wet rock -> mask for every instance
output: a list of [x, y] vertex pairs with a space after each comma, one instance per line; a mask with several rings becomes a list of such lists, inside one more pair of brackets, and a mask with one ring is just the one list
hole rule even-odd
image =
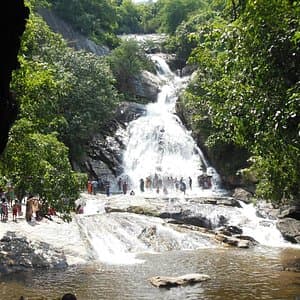
[[294, 206], [285, 206], [281, 208], [280, 207], [280, 211], [278, 215], [278, 218], [292, 218], [298, 220], [300, 220], [300, 206], [296, 205], [292, 205]]
[[162, 276], [156, 276], [149, 279], [152, 285], [156, 287], [160, 287], [167, 288], [179, 286], [189, 285], [209, 280], [211, 278], [207, 275], [203, 274], [199, 274], [195, 273], [197, 274], [188, 274], [176, 277]]
[[179, 224], [183, 224], [192, 225], [205, 228], [212, 229], [213, 225], [212, 225], [211, 221], [204, 216], [200, 214], [196, 214], [190, 210], [182, 210], [181, 212], [175, 213], [164, 212], [159, 215], [160, 218], [164, 218], [176, 220]]
[[241, 240], [245, 240], [249, 241], [249, 246], [254, 246], [259, 244], [254, 238], [250, 236], [240, 235], [234, 235], [234, 237], [239, 239]]
[[188, 200], [195, 203], [200, 204], [210, 204], [219, 205], [236, 207], [241, 208], [241, 205], [238, 200], [235, 199], [231, 197], [194, 197], [192, 198], [185, 198]]
[[239, 200], [244, 202], [248, 204], [251, 203], [251, 202], [253, 195], [252, 193], [242, 188], [237, 188], [234, 190], [233, 197], [237, 200]]
[[141, 240], [149, 247], [151, 246], [153, 241], [157, 241], [156, 240], [157, 229], [156, 226], [152, 226], [150, 227], [144, 228], [140, 234], [138, 235], [138, 239]]
[[290, 242], [295, 243], [300, 243], [300, 221], [290, 218], [285, 218], [283, 219], [279, 219], [276, 225], [278, 229], [282, 234], [285, 239]]
[[122, 103], [121, 103], [117, 110], [115, 118], [117, 122], [124, 125], [124, 126], [131, 121], [135, 120], [141, 116], [145, 115], [146, 111], [145, 105], [137, 103], [131, 102], [124, 102]]
[[229, 236], [231, 236], [235, 234], [242, 234], [242, 229], [236, 226], [225, 226], [220, 228], [216, 231], [219, 233]]
[[126, 138], [126, 127], [127, 123], [138, 118], [145, 113], [145, 106], [137, 103], [133, 103], [123, 102], [116, 111], [114, 118], [104, 126], [99, 134], [95, 135], [86, 147], [86, 155], [82, 156], [82, 161], [73, 162], [77, 167], [76, 169], [86, 172], [95, 178], [102, 178], [114, 182], [116, 176], [117, 176], [123, 172], [122, 167], [122, 154], [125, 148], [124, 142]]
[[134, 78], [131, 83], [132, 85], [131, 89], [133, 93], [137, 96], [142, 98], [147, 99], [148, 102], [155, 102], [157, 98], [157, 96], [160, 91], [160, 80], [153, 74], [147, 71], [143, 71], [139, 76]]
[[43, 268], [63, 268], [67, 267], [67, 263], [64, 254], [57, 250], [52, 248], [46, 243], [34, 242], [34, 243], [21, 236], [17, 236], [14, 232], [7, 232], [6, 236], [1, 239], [0, 246], [0, 273], [7, 274], [19, 271], [24, 271], [32, 269]]
[[256, 215], [261, 218], [267, 219], [276, 220], [278, 216], [279, 210], [274, 208], [272, 204], [264, 201], [259, 201], [256, 206]]
[[236, 247], [241, 248], [249, 248], [250, 246], [250, 241], [245, 239], [246, 240], [231, 236], [228, 236], [220, 233], [216, 233], [215, 238], [218, 241], [227, 244], [227, 245]]
[[215, 204], [219, 205], [230, 206], [235, 207], [239, 207], [240, 209], [241, 205], [240, 204], [236, 199], [227, 197], [226, 199], [225, 197], [223, 198], [217, 199], [217, 203]]

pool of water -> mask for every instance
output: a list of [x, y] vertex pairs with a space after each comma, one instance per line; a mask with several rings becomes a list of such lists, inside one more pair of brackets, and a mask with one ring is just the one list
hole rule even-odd
[[[109, 265], [95, 262], [78, 266], [71, 267], [65, 270], [55, 271], [48, 270], [15, 274], [1, 278], [0, 299], [10, 300], [17, 299], [22, 295], [29, 300], [60, 299], [65, 292], [74, 292], [79, 300], [113, 300], [160, 299], [165, 300], [170, 299], [202, 299], [209, 300], [255, 299], [300, 300], [300, 273], [283, 271], [283, 264], [290, 259], [300, 258], [300, 249], [257, 247], [253, 249], [218, 248], [188, 251], [172, 251], [159, 254], [148, 254], [138, 255], [142, 263], [130, 265]], [[212, 280], [191, 286], [179, 287], [169, 289], [155, 288], [149, 282], [150, 276], [163, 275], [173, 276], [182, 275], [188, 273], [203, 273], [210, 276]]]

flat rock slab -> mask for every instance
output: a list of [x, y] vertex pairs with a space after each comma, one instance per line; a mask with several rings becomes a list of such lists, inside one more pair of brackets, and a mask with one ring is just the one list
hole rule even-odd
[[194, 273], [196, 274], [188, 274], [176, 277], [164, 276], [158, 276], [152, 277], [149, 279], [152, 285], [156, 287], [160, 287], [167, 288], [185, 285], [189, 285], [209, 280], [211, 278], [207, 275]]

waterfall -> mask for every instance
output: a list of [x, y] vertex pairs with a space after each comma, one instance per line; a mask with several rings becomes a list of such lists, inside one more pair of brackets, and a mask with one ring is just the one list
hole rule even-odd
[[[188, 186], [188, 177], [192, 179], [194, 189], [192, 193], [197, 194], [210, 193], [219, 191], [219, 177], [216, 171], [209, 165], [202, 152], [193, 139], [190, 132], [185, 128], [178, 116], [174, 114], [176, 102], [180, 93], [187, 83], [189, 78], [176, 76], [171, 70], [163, 58], [158, 55], [151, 55], [151, 58], [156, 65], [157, 75], [161, 83], [161, 91], [157, 97], [157, 102], [148, 104], [146, 108], [146, 114], [136, 120], [130, 122], [127, 129], [128, 133], [127, 147], [123, 156], [123, 162], [124, 172], [128, 177], [133, 189], [138, 190], [139, 181], [148, 177], [152, 178], [156, 177], [164, 181], [182, 179]], [[204, 191], [198, 188], [198, 177], [202, 174], [207, 172], [212, 176], [212, 183], [211, 188]]]
[[[166, 221], [158, 216], [162, 213], [175, 215], [183, 213], [197, 220], [202, 217], [210, 223], [213, 230], [225, 225], [241, 228], [244, 234], [252, 237], [264, 246], [277, 246], [284, 247], [288, 245], [283, 239], [276, 227], [276, 220], [263, 219], [256, 216], [255, 206], [241, 203], [241, 207], [200, 203], [201, 196], [209, 196], [224, 195], [224, 191], [219, 188], [219, 177], [216, 171], [211, 167], [189, 132], [175, 113], [175, 107], [179, 94], [185, 87], [189, 78], [182, 78], [175, 75], [163, 59], [158, 55], [151, 55], [157, 69], [157, 75], [161, 83], [161, 91], [157, 97], [157, 102], [148, 104], [146, 108], [146, 114], [128, 124], [126, 138], [126, 149], [123, 156], [123, 162], [124, 172], [123, 176], [135, 191], [135, 197], [128, 195], [114, 195], [106, 198], [90, 195], [86, 198], [81, 198], [80, 203], [85, 205], [85, 211], [84, 215], [76, 217], [82, 236], [92, 250], [92, 256], [103, 262], [115, 264], [126, 264], [143, 262], [135, 256], [142, 253], [156, 253], [177, 250], [209, 249], [216, 247], [216, 242], [202, 232], [175, 225]], [[143, 194], [139, 187], [140, 179], [161, 179], [162, 186], [168, 186], [168, 197], [160, 197], [155, 189], [147, 189]], [[172, 184], [176, 178], [184, 180], [187, 184], [187, 197], [183, 198], [181, 192], [176, 190]], [[199, 179], [203, 173], [212, 178], [212, 185], [208, 187], [200, 186]], [[142, 211], [135, 213], [132, 208], [149, 210], [154, 209], [155, 213], [148, 215]], [[106, 202], [114, 209], [106, 213]], [[188, 185], [189, 176], [193, 181], [192, 189]]]
[[217, 247], [212, 242], [196, 232], [185, 232], [165, 223], [163, 219], [144, 216], [126, 213], [111, 213], [109, 214], [100, 214], [77, 216], [76, 220], [80, 228], [82, 234], [88, 242], [93, 252], [93, 256], [103, 262], [111, 264], [132, 264], [144, 262], [136, 257], [138, 253], [158, 253], [173, 250], [187, 250], [211, 248]]

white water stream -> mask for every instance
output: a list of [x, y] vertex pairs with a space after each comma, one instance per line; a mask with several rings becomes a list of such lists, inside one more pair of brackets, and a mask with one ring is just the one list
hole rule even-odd
[[[139, 190], [139, 185], [140, 179], [144, 179], [149, 176], [153, 179], [156, 175], [164, 181], [170, 178], [179, 180], [182, 178], [188, 187], [188, 178], [191, 177], [193, 184], [193, 195], [206, 195], [220, 192], [219, 185], [219, 177], [216, 171], [209, 165], [202, 152], [196, 144], [190, 133], [183, 125], [181, 121], [175, 113], [175, 105], [178, 98], [179, 94], [186, 85], [189, 78], [176, 76], [170, 69], [163, 58], [158, 55], [152, 55], [151, 58], [155, 62], [157, 70], [157, 75], [161, 83], [161, 91], [157, 98], [157, 102], [148, 104], [146, 108], [146, 115], [139, 118], [131, 122], [128, 126], [128, 136], [127, 147], [123, 157], [124, 167], [124, 173], [123, 177], [127, 177], [131, 186], [135, 191]], [[211, 189], [203, 191], [198, 188], [197, 177], [205, 172], [213, 177]]]
[[[78, 202], [84, 206], [84, 214], [75, 216], [73, 222], [60, 224], [46, 220], [42, 223], [30, 224], [26, 222], [3, 224], [0, 229], [0, 236], [9, 230], [19, 231], [32, 239], [48, 243], [63, 250], [70, 264], [75, 264], [94, 259], [111, 264], [129, 264], [143, 262], [136, 255], [143, 253], [159, 253], [175, 250], [183, 251], [201, 249], [212, 249], [220, 246], [200, 232], [173, 225], [160, 218], [138, 214], [122, 212], [112, 212], [108, 214], [105, 211], [106, 200], [112, 207], [123, 208], [134, 207], [153, 208], [160, 212], [179, 213], [183, 210], [192, 212], [197, 216], [203, 216], [216, 228], [221, 217], [226, 220], [226, 225], [237, 226], [243, 230], [243, 234], [252, 237], [265, 247], [291, 247], [290, 243], [285, 242], [276, 227], [276, 220], [270, 220], [257, 217], [255, 209], [252, 205], [242, 204], [241, 208], [221, 205], [203, 204], [197, 203], [196, 199], [202, 196], [216, 197], [224, 192], [219, 188], [218, 175], [215, 169], [211, 168], [188, 131], [184, 127], [178, 117], [174, 114], [174, 110], [178, 94], [187, 82], [187, 78], [180, 78], [173, 74], [164, 61], [158, 55], [152, 58], [156, 63], [159, 71], [157, 76], [161, 79], [162, 85], [157, 103], [149, 104], [147, 108], [147, 115], [140, 118], [130, 123], [128, 127], [129, 138], [124, 156], [124, 165], [126, 173], [130, 180], [136, 192], [136, 196], [122, 195], [107, 196], [99, 194], [95, 195], [82, 194]], [[139, 192], [139, 179], [156, 174], [162, 178], [170, 177], [187, 180], [189, 176], [193, 179], [192, 189], [187, 185], [187, 190], [184, 196], [182, 192], [170, 189], [168, 195], [154, 191]], [[204, 189], [197, 186], [197, 176], [204, 171], [211, 172], [213, 176], [213, 186], [209, 189]]]
[[[192, 212], [196, 218], [203, 217], [212, 224], [213, 229], [220, 226], [220, 219], [224, 219], [227, 226], [237, 226], [243, 230], [243, 234], [252, 237], [262, 245], [270, 247], [286, 247], [291, 246], [282, 237], [276, 226], [276, 220], [269, 220], [258, 217], [254, 206], [241, 203], [241, 208], [228, 206], [204, 204], [197, 203], [197, 197], [207, 196], [212, 197], [224, 196], [227, 192], [220, 188], [219, 177], [216, 171], [211, 167], [189, 132], [175, 113], [175, 107], [179, 94], [185, 87], [189, 79], [179, 77], [174, 74], [161, 56], [152, 54], [151, 59], [156, 63], [157, 75], [161, 83], [161, 91], [157, 98], [157, 102], [148, 104], [146, 108], [146, 114], [128, 124], [125, 144], [126, 148], [123, 158], [124, 173], [122, 179], [128, 181], [129, 189], [135, 191], [135, 196], [123, 195], [115, 195], [108, 198], [110, 205], [124, 210], [128, 207], [135, 207], [152, 208], [173, 213], [177, 213], [183, 210]], [[128, 264], [142, 262], [135, 256], [144, 252], [156, 253], [165, 252], [173, 250], [188, 250], [203, 249], [219, 247], [213, 240], [196, 231], [186, 230], [168, 223], [160, 218], [137, 214], [116, 212], [105, 214], [103, 200], [96, 200], [88, 200], [85, 209], [85, 215], [76, 217], [82, 232], [87, 239], [97, 259], [112, 264]], [[153, 180], [156, 176], [162, 180], [162, 184], [168, 186], [168, 194], [152, 189], [140, 190], [140, 179], [149, 177]], [[198, 176], [206, 172], [212, 176], [212, 186], [208, 188], [198, 187]], [[168, 185], [170, 178], [184, 181], [187, 187], [186, 194]], [[192, 177], [192, 190], [189, 186], [188, 177]]]
[[[195, 197], [224, 195], [224, 191], [220, 187], [218, 174], [209, 164], [191, 136], [175, 113], [175, 105], [179, 94], [187, 83], [188, 78], [180, 78], [173, 73], [163, 59], [158, 55], [152, 55], [151, 59], [155, 62], [157, 69], [157, 75], [161, 82], [161, 89], [156, 102], [147, 105], [145, 115], [131, 122], [128, 126], [128, 137], [126, 150], [124, 154], [124, 173], [122, 178], [128, 181], [130, 188], [135, 191], [136, 197], [118, 195], [114, 196], [117, 202], [125, 203], [129, 206], [139, 205], [144, 208], [145, 202], [137, 202], [145, 197], [152, 197], [152, 204], [159, 206], [166, 205], [168, 211], [178, 211], [178, 208], [192, 211], [204, 216], [213, 224], [218, 224], [221, 215], [227, 220], [226, 225], [234, 225], [243, 229], [243, 234], [251, 236], [258, 241], [261, 245], [286, 247], [290, 244], [285, 242], [276, 227], [276, 221], [263, 219], [256, 216], [255, 208], [251, 205], [242, 204], [242, 208], [211, 205], [202, 205], [187, 201], [185, 197], [191, 198]], [[163, 219], [141, 215], [125, 213], [116, 213], [104, 214], [103, 199], [99, 201], [88, 201], [85, 210], [85, 215], [77, 218], [78, 224], [94, 250], [94, 255], [100, 260], [108, 263], [119, 264], [142, 262], [134, 256], [137, 254], [147, 252], [163, 252], [173, 250], [186, 250], [212, 248], [216, 247], [215, 243], [199, 233], [191, 231], [183, 231], [167, 223]], [[168, 187], [168, 195], [158, 192], [154, 189], [141, 192], [139, 187], [140, 179], [148, 177], [153, 178], [157, 175], [165, 185], [168, 178], [179, 179], [183, 178], [187, 186], [186, 194]], [[213, 176], [212, 187], [208, 189], [199, 188], [197, 177], [205, 172]], [[192, 190], [188, 184], [188, 177], [192, 178]], [[132, 203], [130, 199], [135, 199], [138, 204]], [[170, 201], [173, 196], [178, 200]]]

